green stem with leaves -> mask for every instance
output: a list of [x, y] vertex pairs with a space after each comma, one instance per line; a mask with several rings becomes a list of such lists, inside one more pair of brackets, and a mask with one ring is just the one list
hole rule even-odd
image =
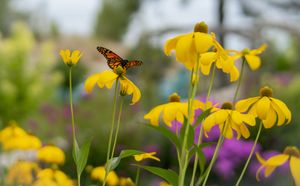
[[184, 183], [186, 171], [189, 161], [188, 156], [189, 158], [189, 150], [186, 149], [188, 135], [189, 133], [189, 126], [191, 123], [193, 108], [192, 110], [193, 101], [195, 97], [197, 89], [197, 87], [199, 79], [199, 72], [200, 60], [200, 56], [198, 53], [196, 64], [194, 69], [192, 70], [190, 83], [191, 83], [189, 94], [188, 103], [188, 116], [186, 125], [188, 125], [186, 128], [183, 141], [180, 159], [179, 161], [181, 161], [179, 165], [182, 165], [180, 166], [179, 175], [179, 186], [184, 186]]
[[262, 121], [260, 121], [260, 123], [258, 131], [253, 145], [251, 151], [245, 164], [242, 171], [236, 184], [236, 186], [240, 185], [240, 183], [244, 175], [249, 164], [255, 150], [259, 137], [261, 133], [262, 127]]
[[[205, 107], [204, 111], [206, 109], [208, 101], [210, 96], [214, 81], [215, 77], [216, 67], [216, 65], [214, 65], [212, 73], [212, 75], [209, 86], [206, 98]], [[194, 184], [195, 177], [197, 169], [198, 159], [199, 158], [197, 153], [196, 153], [194, 161], [192, 177], [191, 179], [190, 186], [193, 186]], [[199, 136], [197, 142], [197, 146], [198, 146], [202, 143], [203, 131], [202, 127], [200, 127]]]
[[[109, 137], [108, 147], [107, 152], [107, 157], [105, 166], [107, 166], [108, 161], [109, 162], [111, 151], [113, 135], [115, 126], [115, 117], [116, 113], [117, 97], [119, 86], [119, 78], [117, 78], [115, 84], [115, 88], [113, 102], [113, 106], [112, 121]], [[105, 175], [105, 177], [102, 185], [105, 186], [107, 179], [108, 173], [106, 170]]]

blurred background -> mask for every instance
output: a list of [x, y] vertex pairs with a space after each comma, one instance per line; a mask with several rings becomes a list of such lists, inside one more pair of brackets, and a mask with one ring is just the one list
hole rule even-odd
[[[273, 88], [274, 96], [284, 101], [292, 111], [293, 119], [291, 125], [264, 130], [260, 140], [260, 150], [264, 153], [279, 153], [288, 145], [300, 146], [299, 132], [300, 108], [299, 96], [300, 92], [300, 52], [300, 0], [128, 0], [87, 0], [83, 1], [61, 0], [0, 0], [0, 123], [3, 129], [10, 120], [16, 120], [22, 127], [38, 136], [45, 144], [53, 143], [63, 148], [67, 155], [67, 163], [61, 168], [75, 179], [74, 165], [71, 155], [71, 120], [69, 107], [67, 67], [60, 58], [59, 53], [60, 49], [80, 49], [83, 53], [83, 57], [74, 69], [74, 87], [75, 117], [80, 142], [93, 135], [93, 143], [88, 164], [95, 166], [104, 165], [109, 126], [111, 122], [113, 92], [110, 90], [96, 88], [89, 96], [83, 90], [83, 84], [88, 75], [108, 69], [104, 57], [96, 51], [96, 46], [102, 46], [110, 49], [126, 59], [136, 59], [145, 62], [142, 66], [128, 70], [128, 77], [137, 84], [142, 93], [142, 100], [134, 106], [127, 105], [124, 112], [118, 146], [118, 151], [128, 148], [149, 151], [157, 151], [162, 162], [154, 164], [166, 168], [178, 169], [172, 144], [150, 128], [144, 126], [149, 123], [143, 119], [143, 115], [156, 105], [166, 102], [169, 94], [177, 91], [184, 100], [187, 96], [189, 74], [180, 63], [175, 63], [175, 58], [164, 56], [163, 47], [166, 40], [181, 33], [192, 32], [195, 23], [205, 21], [209, 26], [209, 31], [213, 31], [226, 49], [258, 48], [262, 43], [267, 43], [269, 47], [262, 55], [262, 67], [257, 71], [246, 70], [239, 96], [243, 98], [256, 96], [260, 87], [266, 85]], [[231, 145], [230, 149], [219, 162], [210, 181], [218, 185], [232, 185], [240, 172], [244, 161], [232, 162], [239, 152], [237, 145]], [[270, 178], [257, 183], [254, 174], [258, 165], [254, 160], [245, 179], [245, 185], [285, 185], [293, 183], [288, 168], [284, 167]], [[236, 83], [230, 84], [228, 77], [218, 72], [211, 98], [218, 103], [232, 99]], [[136, 168], [130, 165], [132, 160], [120, 164], [117, 170], [118, 174], [134, 178]], [[141, 185], [156, 185], [162, 180], [143, 171]], [[205, 96], [210, 78], [201, 76], [198, 97]], [[84, 173], [84, 183], [90, 184], [87, 173]]]

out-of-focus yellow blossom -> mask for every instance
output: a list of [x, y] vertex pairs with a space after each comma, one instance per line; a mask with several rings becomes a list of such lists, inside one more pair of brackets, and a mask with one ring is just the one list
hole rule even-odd
[[62, 58], [64, 63], [69, 66], [72, 67], [72, 66], [77, 64], [82, 55], [82, 54], [79, 50], [75, 50], [71, 53], [72, 52], [68, 49], [66, 50], [62, 50], [60, 51], [60, 55]]
[[234, 61], [235, 61], [237, 57], [228, 55], [228, 53], [217, 41], [214, 34], [212, 34], [213, 38], [214, 48], [215, 46], [215, 51], [211, 52], [208, 52], [201, 54], [200, 61], [201, 65], [200, 68], [201, 72], [205, 75], [209, 75], [212, 63], [215, 62], [218, 69], [222, 69], [223, 72], [229, 74], [230, 76], [230, 80], [231, 82], [236, 81], [239, 77], [239, 71], [235, 65], [234, 66]]
[[88, 78], [85, 82], [85, 88], [86, 92], [90, 93], [96, 84], [101, 88], [105, 87], [109, 89], [111, 89], [112, 86], [117, 79], [121, 80], [119, 81], [121, 86], [121, 93], [125, 95], [132, 95], [132, 99], [131, 104], [134, 104], [139, 101], [141, 97], [141, 93], [137, 86], [125, 76], [124, 69], [120, 66], [118, 67], [114, 71], [109, 71], [107, 70], [97, 74], [95, 74], [89, 77]]
[[42, 170], [38, 173], [37, 177], [37, 181], [34, 182], [33, 186], [73, 186], [75, 185], [73, 181], [66, 175], [61, 171], [48, 168], [43, 170]]
[[237, 51], [232, 51], [236, 53], [236, 57], [241, 57], [245, 59], [248, 64], [252, 71], [253, 70], [257, 70], [261, 65], [261, 61], [260, 57], [257, 56], [262, 53], [267, 47], [267, 45], [266, 44], [262, 44], [259, 48], [251, 50], [247, 48], [243, 49], [241, 52]]
[[59, 148], [55, 146], [51, 145], [48, 145], [43, 147], [38, 150], [37, 155], [38, 160], [48, 163], [59, 164], [63, 164], [65, 161], [65, 155], [63, 151]]
[[23, 135], [10, 138], [6, 140], [2, 143], [3, 148], [5, 151], [12, 150], [36, 150], [40, 148], [41, 147], [41, 143], [40, 139], [33, 135], [27, 134], [25, 135]]
[[14, 121], [10, 121], [8, 126], [1, 130], [0, 133], [0, 143], [3, 143], [9, 139], [21, 136], [23, 136], [27, 135], [26, 131], [19, 127], [18, 128], [18, 124]]
[[237, 139], [239, 139], [242, 135], [244, 138], [248, 138], [250, 136], [250, 132], [245, 124], [252, 126], [255, 126], [256, 122], [254, 116], [250, 114], [243, 114], [235, 110], [232, 110], [232, 106], [231, 103], [224, 103], [220, 109], [214, 112], [207, 117], [203, 122], [203, 128], [205, 132], [205, 133], [207, 137], [207, 132], [209, 132], [213, 126], [218, 125], [221, 132], [223, 136], [229, 139], [233, 138], [233, 130], [236, 131], [237, 135]]
[[131, 179], [131, 178], [128, 177], [128, 178], [121, 177], [119, 183], [120, 186], [135, 186], [135, 185]]
[[153, 155], [156, 155], [156, 152], [149, 152], [151, 153], [146, 153], [135, 155], [134, 154], [134, 159], [137, 161], [141, 161], [145, 159], [152, 159], [158, 161], [159, 161], [161, 160]]
[[[167, 126], [171, 127], [171, 122], [175, 120], [176, 120], [181, 123], [185, 122], [184, 121], [184, 117], [188, 118], [188, 103], [186, 102], [180, 102], [180, 97], [177, 93], [173, 93], [173, 94], [169, 96], [169, 102], [165, 104], [159, 105], [154, 108], [148, 113], [144, 116], [144, 119], [149, 119], [151, 124], [157, 126], [159, 125], [159, 118], [162, 112], [162, 118], [164, 122]], [[204, 107], [204, 104], [198, 100], [194, 100], [193, 105], [193, 110]], [[193, 121], [194, 116], [194, 112], [192, 112], [191, 121]]]
[[272, 91], [273, 90], [268, 87], [264, 87], [260, 89], [260, 96], [255, 97], [242, 100], [238, 101], [236, 105], [236, 109], [241, 112], [246, 112], [247, 110], [249, 114], [252, 114], [259, 117], [262, 121], [265, 128], [269, 128], [273, 127], [276, 121], [279, 127], [285, 123], [290, 123], [291, 119], [291, 113], [286, 104], [279, 100], [272, 97]]
[[[91, 172], [91, 178], [95, 180], [97, 180], [103, 182], [105, 177], [105, 172], [106, 174], [105, 167], [103, 166], [98, 166], [100, 167], [95, 167]], [[112, 172], [108, 172], [110, 173], [108, 174], [106, 183], [110, 186], [114, 186], [118, 185], [119, 181], [119, 179], [117, 175], [114, 171], [110, 171]]]
[[37, 174], [40, 169], [36, 163], [27, 161], [19, 161], [10, 167], [5, 178], [5, 185], [8, 186], [20, 185], [25, 186], [31, 186]]
[[173, 186], [169, 184], [167, 184], [169, 183], [162, 181], [164, 182], [160, 182], [159, 186]]
[[290, 170], [294, 179], [295, 183], [296, 186], [300, 186], [300, 152], [298, 148], [289, 146], [288, 147], [287, 146], [282, 154], [275, 155], [266, 160], [261, 157], [259, 153], [256, 153], [257, 160], [261, 163], [261, 167], [257, 170], [256, 177], [259, 182], [259, 175], [262, 170], [264, 170], [264, 176], [266, 177], [270, 176], [277, 167], [282, 165], [287, 161], [289, 161]]
[[167, 41], [164, 47], [164, 51], [166, 55], [170, 55], [172, 50], [176, 50], [176, 60], [184, 64], [186, 68], [190, 70], [194, 68], [198, 58], [200, 55], [206, 52], [214, 45], [213, 40], [213, 36], [209, 34], [208, 33], [208, 27], [204, 22], [200, 22], [195, 25], [194, 32], [177, 36]]

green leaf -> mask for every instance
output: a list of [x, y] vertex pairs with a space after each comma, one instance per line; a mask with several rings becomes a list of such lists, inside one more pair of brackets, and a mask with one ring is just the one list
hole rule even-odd
[[84, 169], [86, 165], [89, 153], [90, 146], [92, 141], [91, 139], [86, 141], [82, 146], [81, 149], [79, 146], [76, 139], [75, 139], [74, 143], [73, 152], [73, 157], [76, 165], [77, 173], [80, 176]]
[[203, 173], [205, 166], [206, 162], [206, 158], [202, 150], [202, 148], [195, 145], [194, 148], [199, 158], [199, 165], [201, 174]]
[[174, 186], [177, 186], [178, 184], [178, 177], [177, 173], [170, 169], [166, 170], [168, 169], [159, 168], [159, 167], [150, 166], [134, 165], [136, 166], [144, 169], [164, 179], [169, 183]]
[[148, 124], [150, 125], [146, 125], [146, 126], [154, 129], [162, 134], [167, 138], [173, 143], [174, 143], [177, 148], [180, 149], [180, 142], [178, 136], [176, 134], [165, 127], [158, 125], [160, 126], [155, 126]]
[[198, 116], [196, 121], [194, 125], [192, 126], [195, 128], [210, 114], [211, 110], [211, 109], [211, 108], [204, 111]]
[[142, 154], [146, 152], [136, 150], [128, 149], [126, 150], [122, 150], [119, 156], [121, 159], [126, 158], [130, 156], [137, 155], [138, 154]]
[[105, 165], [106, 171], [106, 172], [110, 172], [116, 168], [119, 164], [121, 160], [121, 158], [119, 157], [116, 157], [109, 159], [109, 162], [108, 160], [106, 167]]
[[184, 122], [183, 126], [181, 127], [180, 134], [180, 141], [182, 146], [184, 140], [184, 136], [186, 132], [187, 128], [188, 128], [189, 131], [188, 132], [186, 149], [189, 150], [194, 144], [194, 132], [195, 132], [193, 127], [192, 126], [187, 124], [187, 122]]
[[203, 143], [199, 145], [200, 150], [201, 149], [208, 146], [215, 145], [218, 143], [216, 142], [203, 142]]

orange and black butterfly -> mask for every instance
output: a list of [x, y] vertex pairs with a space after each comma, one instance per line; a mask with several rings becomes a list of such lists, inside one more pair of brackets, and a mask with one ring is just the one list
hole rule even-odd
[[123, 59], [119, 56], [110, 50], [106, 48], [97, 46], [97, 50], [107, 59], [107, 62], [108, 66], [112, 69], [114, 69], [120, 65], [127, 70], [127, 69], [132, 67], [141, 65], [143, 63], [142, 61], [132, 60], [128, 61], [130, 60]]

